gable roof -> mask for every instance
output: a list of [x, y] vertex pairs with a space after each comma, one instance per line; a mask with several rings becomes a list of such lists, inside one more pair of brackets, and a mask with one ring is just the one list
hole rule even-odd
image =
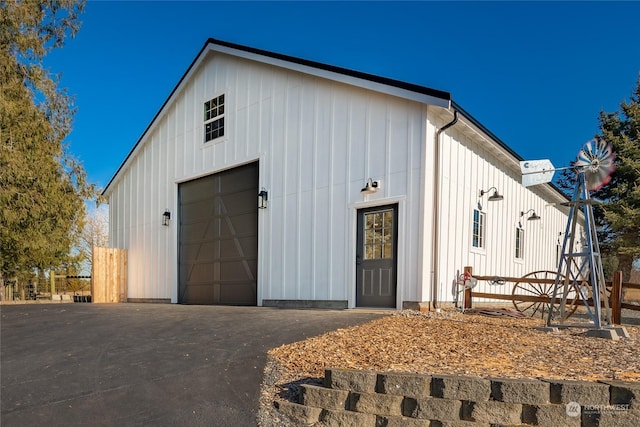
[[450, 93], [410, 83], [313, 61], [219, 40], [209, 38], [153, 118], [125, 159], [112, 177], [102, 193], [103, 197], [108, 192], [111, 186], [139, 148], [145, 136], [154, 126], [164, 112], [167, 105], [181, 89], [210, 51], [219, 52], [285, 68], [371, 90], [413, 100], [418, 102], [445, 108], [449, 108], [452, 102]]

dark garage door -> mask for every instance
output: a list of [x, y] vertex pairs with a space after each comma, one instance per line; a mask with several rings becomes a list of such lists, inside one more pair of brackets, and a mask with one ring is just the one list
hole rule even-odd
[[257, 305], [257, 251], [258, 211], [257, 207], [258, 163], [253, 163], [195, 180], [179, 184], [179, 267], [180, 271], [179, 288], [179, 303], [191, 304]]

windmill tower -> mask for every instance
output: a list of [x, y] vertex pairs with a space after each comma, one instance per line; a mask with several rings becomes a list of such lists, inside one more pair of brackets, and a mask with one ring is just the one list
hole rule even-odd
[[[561, 203], [569, 207], [569, 211], [560, 258], [547, 318], [546, 328], [569, 327], [565, 323], [568, 304], [573, 305], [582, 301], [586, 308], [593, 327], [588, 331], [588, 335], [617, 339], [619, 334], [627, 334], [622, 328], [613, 328], [609, 306], [593, 210], [594, 201], [590, 196], [590, 192], [598, 189], [607, 184], [614, 169], [615, 155], [610, 144], [600, 139], [587, 142], [580, 151], [574, 167], [554, 168], [549, 160], [525, 161], [521, 162], [522, 182], [525, 187], [551, 181], [556, 170], [567, 169], [574, 169], [576, 173], [576, 185], [571, 202]], [[577, 236], [579, 212], [583, 212], [585, 224], [584, 236]], [[593, 308], [589, 303], [589, 297], [593, 302]]]

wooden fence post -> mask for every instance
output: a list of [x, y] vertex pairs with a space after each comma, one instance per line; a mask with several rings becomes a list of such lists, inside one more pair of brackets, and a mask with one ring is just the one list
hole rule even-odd
[[[464, 302], [463, 306], [465, 310], [467, 309], [471, 309], [472, 307], [472, 292], [471, 288], [467, 288], [466, 285], [466, 280], [465, 280], [464, 295]], [[472, 276], [473, 269], [471, 266], [468, 266], [464, 267], [464, 275], [465, 279], [467, 278]]]
[[616, 271], [613, 275], [612, 289], [611, 293], [611, 297], [612, 323], [617, 325], [621, 324], [622, 295], [622, 271]]

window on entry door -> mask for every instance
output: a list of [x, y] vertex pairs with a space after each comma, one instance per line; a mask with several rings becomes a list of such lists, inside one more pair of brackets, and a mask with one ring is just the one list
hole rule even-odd
[[365, 260], [376, 259], [388, 259], [393, 257], [393, 210], [373, 212], [365, 214], [364, 258]]

